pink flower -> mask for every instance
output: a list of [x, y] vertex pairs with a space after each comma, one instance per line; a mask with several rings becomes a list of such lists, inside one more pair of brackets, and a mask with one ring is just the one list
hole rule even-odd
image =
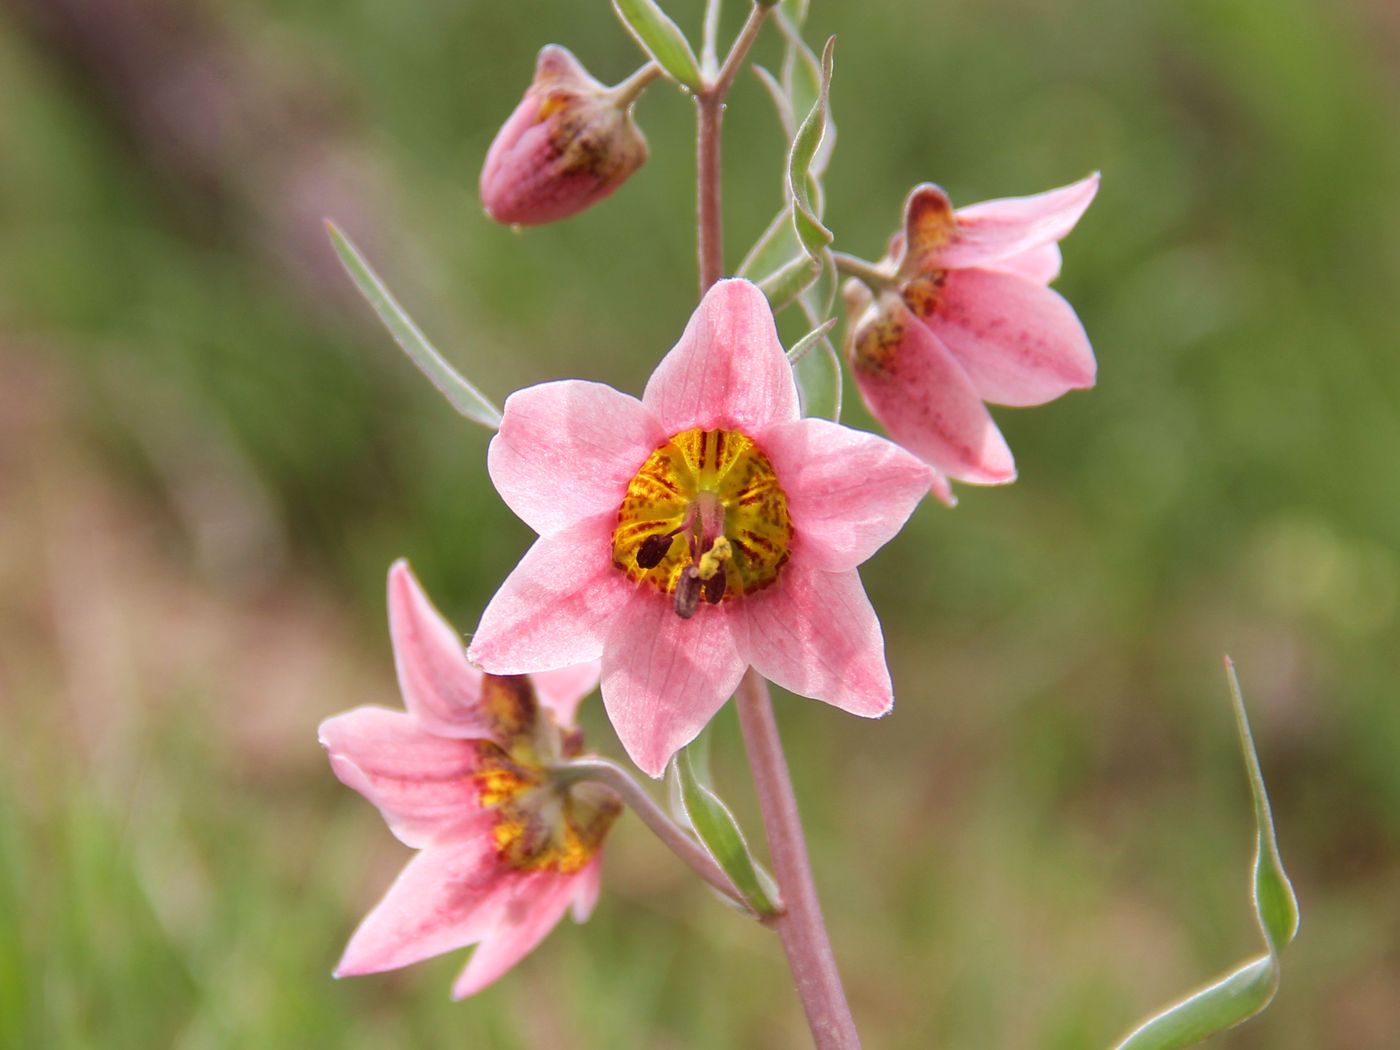
[[598, 682], [598, 664], [566, 668], [534, 678], [486, 676], [468, 664], [459, 637], [433, 608], [404, 561], [390, 569], [388, 588], [390, 630], [406, 712], [367, 706], [327, 719], [318, 732], [338, 778], [377, 805], [395, 835], [419, 851], [352, 937], [336, 970], [336, 977], [390, 970], [471, 944], [479, 945], [453, 988], [454, 998], [468, 997], [492, 982], [537, 945], [571, 906], [576, 921], [584, 921], [597, 900], [601, 843], [621, 808], [614, 795], [596, 785], [561, 786], [551, 780], [550, 765], [579, 753], [583, 739], [572, 727], [576, 704]]
[[728, 279], [710, 289], [678, 342], [655, 370], [640, 401], [600, 384], [572, 380], [542, 384], [511, 395], [487, 458], [491, 476], [506, 503], [540, 536], [488, 606], [469, 649], [470, 658], [495, 674], [544, 670], [601, 657], [603, 702], [625, 748], [641, 769], [657, 777], [672, 754], [693, 739], [734, 690], [748, 665], [790, 691], [869, 717], [887, 712], [893, 700], [880, 627], [855, 569], [899, 530], [931, 483], [928, 468], [889, 441], [821, 420], [800, 418], [796, 387], [764, 295], [750, 282]]
[[607, 88], [591, 76], [570, 52], [557, 45], [547, 45], [539, 54], [534, 81], [491, 144], [480, 179], [480, 194], [487, 213], [498, 222], [522, 225], [543, 224], [572, 216], [611, 194], [648, 158], [646, 139], [631, 120], [631, 93]]
[[891, 277], [890, 286], [874, 297], [859, 284], [847, 290], [850, 323], [847, 349], [862, 399], [894, 439], [936, 468], [935, 494], [952, 504], [947, 477], [975, 484], [1002, 484], [1016, 479], [1013, 456], [983, 402], [1012, 406], [1038, 405], [1095, 382], [1096, 363], [1084, 329], [1067, 301], [1046, 286], [1059, 274], [1061, 258], [1057, 242], [1068, 234], [1093, 199], [1100, 179], [1096, 174], [1077, 183], [1036, 196], [990, 201], [954, 211], [946, 193], [930, 183], [917, 186], [906, 201], [904, 230], [892, 240], [890, 253], [881, 266]]

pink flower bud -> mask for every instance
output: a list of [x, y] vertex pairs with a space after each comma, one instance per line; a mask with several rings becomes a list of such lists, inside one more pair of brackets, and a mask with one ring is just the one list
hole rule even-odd
[[570, 217], [612, 193], [648, 158], [646, 139], [632, 121], [630, 110], [636, 91], [609, 88], [594, 79], [566, 48], [548, 44], [539, 54], [534, 81], [492, 143], [480, 178], [480, 192], [486, 212], [498, 222], [520, 225], [537, 225]]

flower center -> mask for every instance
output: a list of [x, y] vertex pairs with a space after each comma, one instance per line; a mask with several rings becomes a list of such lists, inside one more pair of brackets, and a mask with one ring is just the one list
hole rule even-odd
[[650, 455], [627, 486], [613, 537], [613, 564], [634, 581], [646, 583], [674, 597], [677, 614], [687, 618], [695, 613], [701, 599], [712, 605], [762, 589], [775, 581], [792, 548], [793, 532], [787, 501], [770, 461], [752, 439], [739, 431], [689, 429], [673, 436]]
[[552, 870], [567, 874], [581, 870], [593, 858], [622, 807], [614, 795], [595, 785], [583, 783], [567, 786], [551, 781], [548, 764], [581, 750], [581, 736], [575, 731], [564, 734], [538, 702], [531, 683], [525, 676], [487, 676], [483, 680], [483, 702], [504, 737], [504, 747], [488, 741], [474, 741], [478, 758], [472, 774], [480, 806], [495, 813], [494, 838], [498, 854], [508, 866], [525, 871]]

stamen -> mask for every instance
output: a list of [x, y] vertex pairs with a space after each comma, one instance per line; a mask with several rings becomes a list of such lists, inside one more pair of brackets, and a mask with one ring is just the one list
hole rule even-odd
[[693, 565], [689, 565], [683, 571], [677, 583], [674, 596], [674, 608], [676, 615], [683, 619], [691, 619], [697, 611], [702, 585], [697, 568]]
[[635, 556], [636, 563], [640, 568], [649, 570], [658, 566], [668, 553], [677, 532], [673, 532], [665, 534], [654, 534], [648, 537], [638, 546]]
[[716, 605], [723, 601], [727, 587], [727, 581], [724, 573], [720, 572], [703, 581], [702, 588], [703, 595], [707, 603]]
[[699, 559], [698, 570], [701, 580], [708, 582], [722, 571], [723, 563], [732, 557], [733, 551], [731, 543], [725, 536], [721, 535], [715, 539], [712, 545]]

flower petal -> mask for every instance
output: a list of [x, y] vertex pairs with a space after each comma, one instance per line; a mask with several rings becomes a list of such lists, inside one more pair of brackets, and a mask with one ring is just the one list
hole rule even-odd
[[480, 809], [470, 777], [477, 767], [479, 752], [476, 742], [442, 737], [426, 732], [411, 714], [366, 705], [326, 720], [319, 727], [319, 738], [339, 779], [379, 808], [394, 834], [409, 846], [423, 847]]
[[449, 737], [496, 739], [500, 737], [480, 704], [482, 673], [468, 663], [464, 650], [464, 640], [434, 608], [406, 562], [401, 559], [392, 564], [388, 578], [389, 623], [399, 684], [407, 710], [431, 733]]
[[461, 836], [423, 849], [408, 863], [382, 899], [355, 931], [336, 969], [337, 977], [379, 972], [400, 967], [467, 945], [481, 938], [496, 917], [493, 901], [504, 884], [520, 876], [500, 863], [491, 832], [495, 816], [484, 812], [461, 829]]
[[692, 428], [709, 429], [726, 427], [752, 433], [772, 423], [799, 419], [800, 412], [795, 380], [778, 336], [769, 303], [757, 286], [745, 280], [731, 279], [717, 282], [705, 295], [675, 347], [664, 358], [650, 378], [642, 402], [655, 413], [668, 435]]
[[547, 871], [522, 876], [513, 881], [510, 893], [493, 906], [496, 913], [494, 921], [453, 986], [452, 997], [459, 1000], [474, 995], [496, 980], [533, 949], [558, 923], [568, 908], [575, 889], [576, 876]]
[[863, 562], [900, 530], [931, 485], [933, 472], [927, 465], [892, 442], [824, 420], [805, 419], [772, 427], [762, 433], [761, 444], [773, 465], [786, 497], [804, 562], [831, 571], [851, 569]]
[[1094, 198], [1100, 182], [1099, 173], [1094, 174], [1073, 184], [1033, 196], [1001, 199], [976, 204], [956, 211], [956, 235], [930, 259], [931, 268], [950, 269], [986, 265], [1060, 240], [1070, 232]]
[[777, 585], [744, 601], [749, 626], [747, 659], [760, 674], [789, 691], [826, 702], [854, 714], [873, 718], [888, 713], [893, 703], [891, 679], [885, 660], [881, 628], [856, 570], [825, 572], [801, 564], [789, 564]]
[[601, 882], [601, 855], [598, 855], [577, 874], [571, 905], [571, 916], [576, 923], [582, 924], [588, 920], [596, 906], [599, 897]]
[[963, 368], [936, 336], [896, 297], [887, 295], [881, 298], [879, 314], [868, 321], [856, 335], [852, 347], [853, 372], [865, 404], [895, 440], [940, 471], [958, 480], [979, 484], [1003, 484], [1015, 479], [1013, 456]]
[[700, 608], [691, 620], [676, 615], [670, 596], [640, 589], [617, 619], [607, 639], [603, 662], [602, 698], [619, 739], [634, 762], [650, 776], [659, 777], [671, 756], [694, 738], [733, 693], [746, 667], [733, 632], [743, 622], [731, 610], [748, 599]]
[[582, 523], [565, 533], [542, 537], [533, 544], [487, 606], [467, 652], [471, 660], [493, 674], [531, 674], [588, 662], [599, 658], [614, 616], [634, 587], [611, 563], [611, 530], [616, 518], [609, 514]]
[[601, 661], [593, 661], [552, 671], [533, 673], [531, 677], [538, 700], [553, 713], [555, 723], [566, 728], [574, 725], [577, 709], [582, 699], [597, 687], [601, 673]]
[[557, 532], [580, 520], [606, 512], [616, 513], [630, 480], [646, 457], [667, 438], [650, 412], [635, 398], [598, 383], [568, 380], [535, 385], [510, 395], [505, 404], [501, 427], [488, 448], [488, 471], [504, 501], [523, 521], [542, 536]]
[[936, 301], [923, 320], [959, 361], [982, 400], [1013, 406], [1045, 404], [1071, 390], [1094, 386], [1097, 365], [1087, 337], [1072, 307], [1056, 291], [1013, 274], [977, 268], [949, 272], [938, 291]]
[[1052, 243], [988, 263], [985, 268], [1018, 275], [1042, 285], [1048, 285], [1058, 277], [1061, 271], [1063, 256], [1058, 244]]

